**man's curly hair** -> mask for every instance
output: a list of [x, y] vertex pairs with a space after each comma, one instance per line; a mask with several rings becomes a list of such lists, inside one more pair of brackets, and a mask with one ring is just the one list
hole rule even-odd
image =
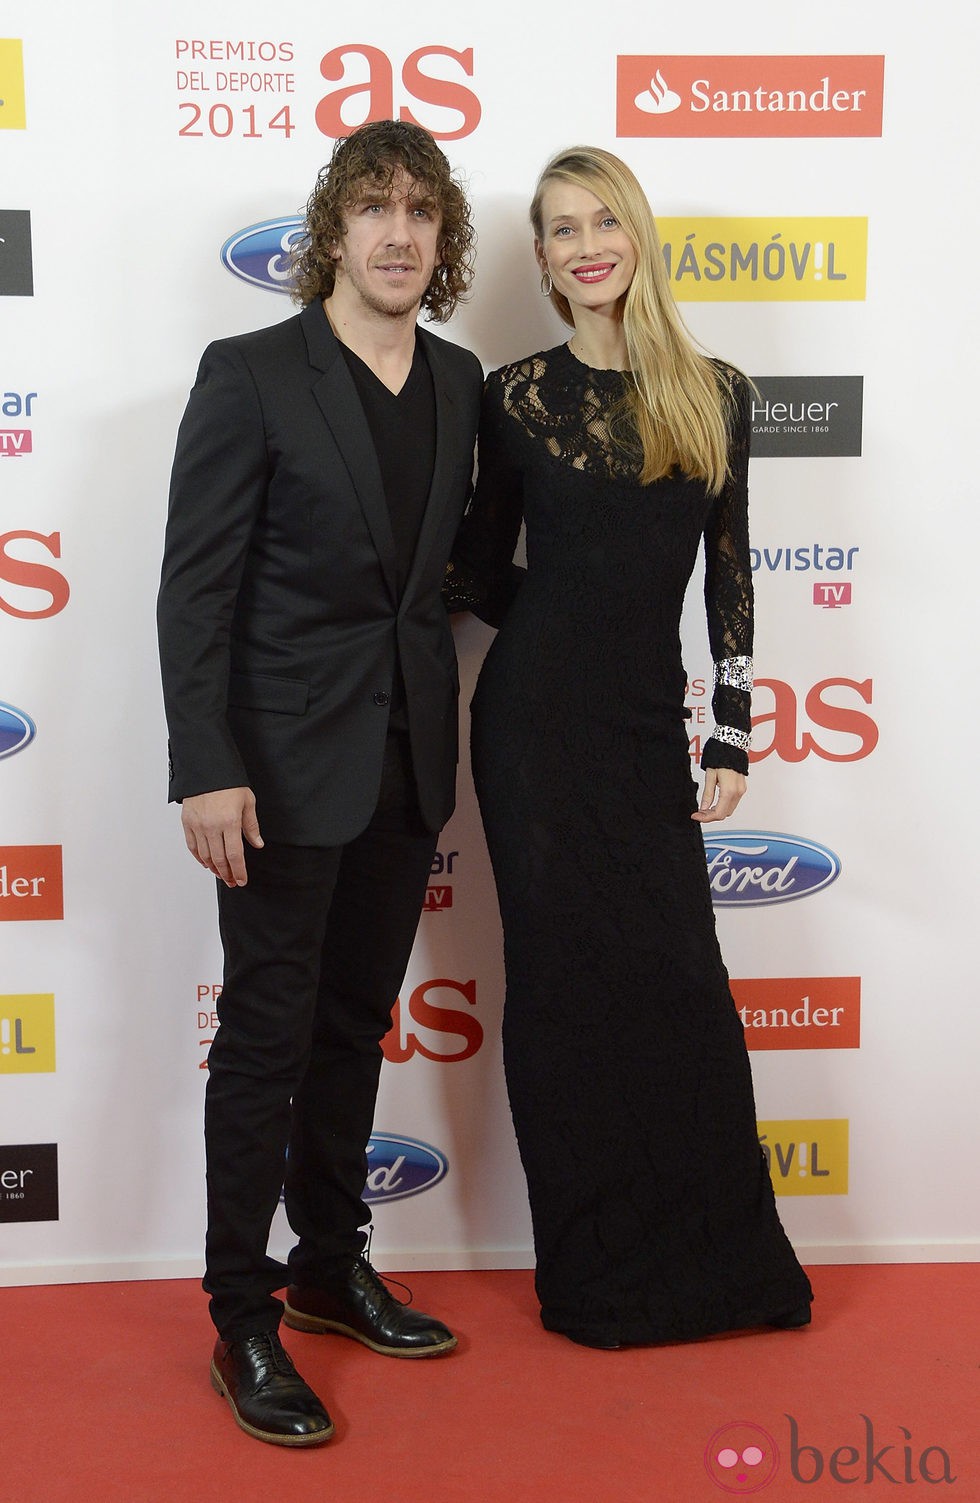
[[320, 171], [306, 207], [305, 233], [292, 250], [290, 270], [291, 296], [303, 306], [332, 295], [337, 271], [331, 253], [346, 231], [345, 211], [356, 203], [367, 185], [389, 195], [395, 175], [401, 168], [441, 215], [440, 258], [420, 305], [431, 321], [448, 321], [460, 300], [467, 296], [472, 280], [475, 233], [464, 191], [452, 175], [448, 161], [429, 132], [414, 123], [390, 120], [369, 122], [336, 143], [330, 160]]

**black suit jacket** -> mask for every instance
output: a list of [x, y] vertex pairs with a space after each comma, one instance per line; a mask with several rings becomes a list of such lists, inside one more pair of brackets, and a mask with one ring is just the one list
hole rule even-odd
[[473, 354], [418, 328], [434, 384], [437, 428], [433, 478], [410, 573], [401, 598], [396, 594], [394, 542], [375, 449], [346, 361], [319, 301], [292, 319], [263, 330], [216, 342], [206, 350], [178, 433], [157, 619], [171, 755], [170, 799], [246, 784], [254, 790], [264, 839], [317, 846], [345, 843], [366, 827], [376, 805], [396, 664], [401, 665], [421, 812], [429, 829], [438, 830], [453, 811], [456, 760], [458, 676], [451, 633], [440, 593], [445, 565], [470, 487], [483, 370]]

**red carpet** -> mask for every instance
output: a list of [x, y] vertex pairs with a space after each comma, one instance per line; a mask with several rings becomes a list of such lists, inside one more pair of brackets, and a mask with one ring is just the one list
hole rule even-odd
[[[977, 1265], [811, 1267], [816, 1296], [814, 1325], [804, 1332], [760, 1333], [679, 1346], [606, 1353], [582, 1349], [539, 1328], [529, 1272], [412, 1273], [415, 1304], [447, 1319], [460, 1334], [459, 1350], [447, 1358], [418, 1362], [382, 1358], [344, 1338], [284, 1333], [287, 1348], [334, 1415], [337, 1435], [323, 1448], [293, 1452], [258, 1443], [241, 1432], [208, 1381], [209, 1331], [204, 1297], [193, 1281], [0, 1289], [3, 1348], [0, 1417], [0, 1500], [4, 1503], [383, 1503], [687, 1503], [759, 1495], [769, 1503], [810, 1499], [945, 1497], [976, 1503], [980, 1496], [977, 1456]], [[948, 1456], [953, 1483], [942, 1482]]]

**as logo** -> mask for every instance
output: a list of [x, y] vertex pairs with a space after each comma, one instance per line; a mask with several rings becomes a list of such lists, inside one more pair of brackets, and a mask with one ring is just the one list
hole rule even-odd
[[[857, 681], [846, 678], [829, 678], [816, 683], [805, 695], [803, 709], [809, 728], [802, 728], [798, 695], [788, 683], [774, 679], [758, 679], [755, 685], [754, 703], [758, 707], [767, 692], [772, 696], [772, 708], [753, 715], [753, 747], [749, 754], [750, 763], [758, 763], [774, 753], [782, 760], [792, 763], [799, 762], [812, 754], [830, 762], [854, 762], [868, 757], [878, 744], [879, 732], [875, 719], [854, 706], [855, 700], [868, 706], [872, 701], [872, 680]], [[772, 727], [767, 744], [765, 727]]]
[[472, 47], [459, 51], [440, 45], [421, 46], [409, 54], [401, 67], [397, 102], [392, 59], [379, 48], [362, 44], [348, 44], [335, 47], [321, 59], [320, 70], [325, 80], [343, 85], [326, 93], [317, 106], [314, 119], [320, 132], [331, 138], [345, 137], [367, 121], [397, 119], [423, 126], [438, 140], [456, 140], [474, 133], [483, 112], [477, 95], [460, 81], [460, 75], [472, 79], [474, 64]]
[[51, 617], [61, 612], [69, 602], [70, 590], [66, 577], [43, 560], [44, 553], [57, 559], [61, 557], [61, 533], [45, 535], [30, 530], [18, 530], [0, 535], [0, 610], [14, 617], [33, 620]]
[[446, 1003], [464, 1001], [470, 1010], [476, 1007], [476, 980], [461, 982], [448, 979], [435, 979], [415, 987], [406, 1002], [398, 1000], [393, 1011], [392, 1028], [381, 1043], [385, 1059], [391, 1063], [404, 1063], [417, 1054], [431, 1061], [441, 1063], [459, 1062], [470, 1058], [479, 1051], [484, 1038], [482, 1026], [473, 1013]]

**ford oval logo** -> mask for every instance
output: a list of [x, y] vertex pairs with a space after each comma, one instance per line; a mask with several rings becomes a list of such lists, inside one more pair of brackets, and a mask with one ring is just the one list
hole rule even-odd
[[225, 267], [234, 275], [254, 285], [279, 292], [290, 293], [289, 262], [291, 248], [304, 234], [304, 220], [294, 215], [260, 222], [241, 230], [227, 239], [220, 251], [220, 258]]
[[749, 906], [789, 901], [810, 895], [830, 885], [840, 873], [842, 863], [836, 854], [814, 841], [779, 833], [755, 831], [733, 831], [725, 834], [705, 834], [705, 844], [712, 899], [715, 906]]
[[14, 754], [22, 750], [34, 739], [36, 728], [31, 718], [22, 711], [11, 705], [0, 702], [0, 759]]
[[382, 1133], [374, 1133], [367, 1144], [368, 1170], [364, 1200], [368, 1203], [386, 1202], [404, 1198], [424, 1192], [440, 1182], [448, 1173], [448, 1163], [444, 1155], [430, 1145], [414, 1139]]

